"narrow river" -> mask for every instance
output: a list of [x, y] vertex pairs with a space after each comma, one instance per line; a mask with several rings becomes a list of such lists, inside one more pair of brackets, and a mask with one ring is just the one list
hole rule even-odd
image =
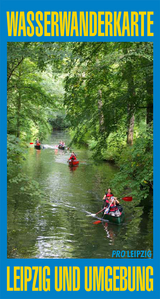
[[[112, 250], [152, 250], [152, 218], [148, 215], [143, 215], [141, 207], [136, 207], [136, 200], [130, 202], [120, 201], [125, 211], [125, 218], [123, 223], [119, 225], [106, 222], [104, 223], [94, 224], [95, 218], [87, 216], [90, 213], [96, 213], [102, 208], [102, 200], [105, 190], [109, 187], [115, 188], [109, 184], [117, 171], [116, 166], [103, 162], [96, 164], [91, 158], [91, 153], [86, 149], [74, 149], [80, 162], [79, 166], [75, 168], [71, 168], [66, 164], [71, 152], [49, 148], [41, 150], [36, 150], [32, 147], [27, 150], [26, 159], [22, 166], [22, 171], [32, 179], [40, 184], [41, 191], [45, 192], [44, 198], [39, 198], [38, 194], [33, 197], [20, 195], [20, 190], [21, 186], [14, 184], [8, 185], [8, 215], [7, 219], [8, 239], [7, 245], [8, 253], [8, 258], [97, 258], [112, 258]], [[64, 132], [55, 132], [44, 143], [52, 147], [58, 144], [60, 140], [69, 141], [68, 135]]]

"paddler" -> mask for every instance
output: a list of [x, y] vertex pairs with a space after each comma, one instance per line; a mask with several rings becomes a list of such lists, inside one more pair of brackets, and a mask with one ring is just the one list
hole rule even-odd
[[76, 154], [73, 152], [72, 152], [70, 157], [69, 160], [76, 160], [77, 158], [76, 159]]
[[110, 206], [110, 211], [114, 211], [117, 210], [116, 204], [117, 205], [119, 205], [119, 200], [118, 202], [117, 197], [114, 197], [112, 193], [110, 188], [108, 188], [106, 193], [105, 194], [103, 198], [104, 202], [104, 207], [108, 208], [106, 207]]
[[111, 193], [111, 188], [108, 188], [107, 191], [104, 196], [103, 199], [106, 200], [108, 194], [109, 197], [109, 195], [113, 196], [112, 191]]
[[40, 144], [40, 142], [38, 138], [36, 141], [36, 145], [39, 146]]

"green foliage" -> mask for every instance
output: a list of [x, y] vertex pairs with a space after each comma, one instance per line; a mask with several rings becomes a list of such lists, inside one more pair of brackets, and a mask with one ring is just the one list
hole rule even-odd
[[7, 137], [7, 165], [8, 177], [7, 175], [8, 183], [8, 188], [12, 188], [10, 187], [14, 185], [13, 184], [18, 186], [18, 196], [23, 195], [21, 196], [26, 195], [30, 197], [34, 197], [38, 196], [43, 198], [44, 196], [43, 192], [41, 191], [40, 190], [39, 185], [33, 178], [29, 178], [25, 173], [22, 173], [22, 163], [24, 159], [25, 161], [26, 147], [26, 143], [22, 141], [18, 138], [13, 135], [8, 134]]
[[88, 144], [95, 158], [115, 161], [120, 168], [120, 170], [113, 183], [123, 193], [132, 191], [134, 196], [138, 198], [138, 191], [141, 195], [141, 199], [146, 198], [153, 187], [153, 149], [152, 144], [153, 134], [152, 130], [153, 110], [153, 43], [77, 43], [71, 45], [73, 55], [68, 69], [69, 73], [65, 81], [65, 103], [67, 112], [67, 116], [71, 124], [71, 128], [73, 133], [73, 141], [77, 143], [83, 143]]
[[25, 187], [21, 187], [21, 193], [33, 196], [38, 188], [35, 184], [37, 184], [21, 173], [21, 163], [25, 158], [25, 152], [27, 148], [27, 143], [34, 142], [38, 137], [41, 142], [52, 129], [52, 121], [57, 119], [57, 115], [63, 116], [63, 121], [65, 118], [65, 111], [63, 105], [63, 98], [64, 94], [63, 81], [65, 75], [61, 74], [62, 58], [62, 52], [59, 51], [62, 45], [53, 43], [7, 43], [7, 89], [8, 93], [7, 104], [7, 130], [8, 134], [7, 151], [8, 159], [7, 163], [8, 171], [8, 180], [10, 184], [25, 184]]
[[143, 118], [147, 107], [151, 107], [153, 103], [153, 95], [147, 87], [148, 86], [152, 87], [153, 83], [153, 43], [74, 43], [71, 45], [73, 55], [68, 69], [69, 73], [65, 81], [65, 101], [67, 116], [75, 133], [74, 137], [74, 141], [83, 143], [86, 135], [91, 139], [97, 140], [97, 153], [103, 147], [109, 134], [116, 132], [123, 122], [123, 128], [125, 137], [129, 128], [129, 124], [131, 116], [141, 114]]
[[122, 150], [121, 155], [118, 162], [119, 167], [119, 171], [116, 175], [112, 183], [121, 193], [124, 190], [128, 191], [129, 195], [131, 192], [135, 199], [141, 199], [146, 198], [150, 195], [150, 190], [153, 189], [153, 137], [152, 139], [153, 133], [153, 129], [150, 124], [145, 131], [140, 132], [135, 141], [132, 147], [128, 146]]
[[20, 163], [24, 158], [25, 160], [25, 149], [26, 145], [22, 142], [19, 141], [21, 140], [13, 135], [9, 135], [8, 133], [7, 138], [7, 161], [8, 177], [12, 176], [15, 170], [16, 168], [16, 170], [20, 169]]
[[153, 150], [150, 146], [153, 134], [151, 130], [153, 118], [153, 43], [146, 42], [110, 43], [95, 42], [91, 43], [86, 42], [74, 43], [28, 43], [8, 43], [7, 81], [8, 97], [7, 107], [8, 133], [8, 145], [11, 149], [8, 158], [9, 164], [8, 169], [9, 173], [13, 165], [18, 164], [18, 159], [23, 159], [24, 144], [38, 138], [42, 141], [46, 134], [51, 132], [51, 128], [58, 128], [69, 127], [72, 137], [72, 143], [88, 145], [96, 158], [115, 161], [120, 167], [119, 177], [115, 179], [115, 184], [121, 183], [123, 189], [131, 186], [133, 190], [141, 188], [141, 193], [146, 197], [153, 183], [152, 172], [152, 158]]
[[[66, 125], [65, 118], [65, 111], [63, 105], [64, 90], [63, 86], [64, 74], [57, 74], [57, 68], [60, 63], [59, 55], [61, 54], [54, 51], [59, 49], [58, 44], [51, 43], [46, 45], [42, 43], [8, 43], [8, 97], [7, 106], [8, 118], [7, 116], [8, 124], [8, 133], [16, 136], [26, 141], [29, 141], [38, 138], [42, 141], [48, 132], [51, 132], [51, 126], [55, 122], [63, 119], [63, 124]], [[53, 55], [55, 58], [56, 54], [58, 58], [52, 61]]]
[[46, 195], [45, 192], [42, 191], [38, 182], [34, 180], [32, 179], [34, 178], [29, 177], [24, 173], [19, 172], [15, 177], [13, 177], [10, 179], [9, 180], [8, 188], [11, 188], [13, 185], [14, 184], [18, 185], [18, 190], [16, 195], [20, 196], [24, 196], [23, 195], [30, 197], [28, 198], [34, 198], [38, 197], [38, 199], [42, 199], [47, 196]]

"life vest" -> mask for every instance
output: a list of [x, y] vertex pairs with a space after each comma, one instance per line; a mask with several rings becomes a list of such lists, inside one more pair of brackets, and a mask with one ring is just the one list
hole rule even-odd
[[110, 197], [114, 195], [112, 193], [108, 193], [107, 192], [106, 197], [110, 196]]
[[110, 205], [110, 207], [113, 207], [114, 205], [112, 202], [111, 206], [110, 203], [108, 199], [107, 198], [106, 202], [109, 206]]
[[110, 212], [112, 212], [118, 210], [117, 206], [115, 206], [112, 202], [111, 206], [110, 203], [107, 198], [106, 202], [109, 206], [110, 204]]
[[110, 211], [111, 212], [118, 210], [117, 206], [113, 206], [115, 205], [111, 206]]
[[76, 157], [73, 155], [71, 155], [70, 159], [72, 160], [76, 160]]

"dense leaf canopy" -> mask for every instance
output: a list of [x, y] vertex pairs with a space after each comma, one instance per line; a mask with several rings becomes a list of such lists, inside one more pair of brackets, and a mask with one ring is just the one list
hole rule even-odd
[[121, 188], [126, 188], [126, 185], [137, 190], [143, 189], [146, 197], [153, 184], [152, 152], [153, 134], [152, 130], [153, 122], [153, 43], [146, 42], [134, 43], [105, 42], [55, 43], [31, 43], [8, 43], [7, 81], [8, 85], [7, 117], [8, 123], [8, 145], [10, 149], [8, 153], [9, 169], [11, 169], [16, 160], [16, 155], [20, 156], [23, 143], [28, 142], [38, 137], [42, 140], [58, 122], [69, 128], [73, 142], [87, 145], [93, 152], [95, 157], [107, 160], [113, 160], [120, 166], [120, 172], [113, 184], [121, 183]]

